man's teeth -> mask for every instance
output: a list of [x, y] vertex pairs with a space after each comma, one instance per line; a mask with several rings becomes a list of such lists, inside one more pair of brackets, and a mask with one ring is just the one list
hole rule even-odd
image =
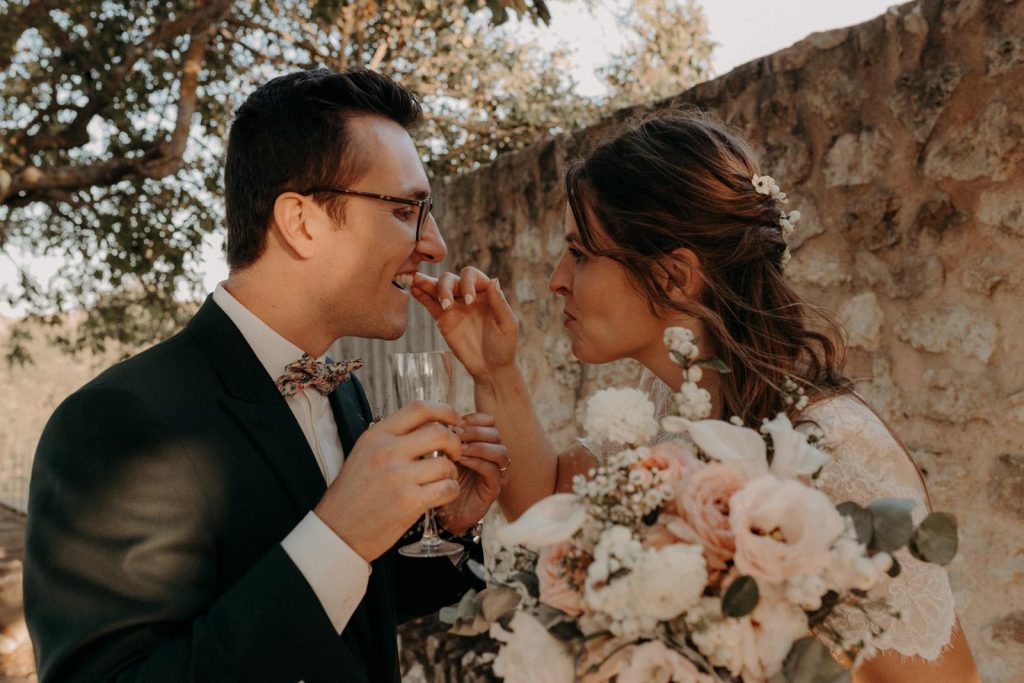
[[413, 273], [399, 274], [393, 281], [396, 286], [403, 290], [408, 290], [412, 285], [414, 277]]

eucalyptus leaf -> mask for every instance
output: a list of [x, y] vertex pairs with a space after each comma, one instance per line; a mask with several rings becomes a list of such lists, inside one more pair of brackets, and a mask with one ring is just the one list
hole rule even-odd
[[902, 568], [898, 560], [895, 556], [892, 556], [892, 564], [887, 573], [888, 576], [894, 578], [900, 575], [902, 571]]
[[926, 517], [915, 532], [910, 543], [910, 552], [919, 559], [942, 565], [948, 564], [955, 556], [958, 549], [958, 535], [956, 517], [948, 512], [933, 512]]
[[438, 617], [441, 622], [450, 625], [454, 625], [456, 622], [459, 615], [455, 606], [445, 606], [439, 612]]
[[483, 582], [487, 582], [487, 577], [486, 570], [483, 564], [471, 558], [466, 561], [467, 567], [476, 578]]
[[458, 620], [470, 620], [477, 615], [480, 611], [477, 595], [478, 595], [474, 589], [470, 589], [463, 596], [455, 607]]
[[914, 501], [907, 499], [882, 499], [869, 504], [868, 510], [872, 513], [874, 533], [869, 548], [891, 553], [907, 545], [914, 533], [914, 526], [911, 513], [915, 505]]
[[847, 501], [836, 506], [837, 511], [842, 515], [852, 519], [856, 533], [858, 542], [866, 545], [870, 545], [874, 534], [873, 521], [873, 517], [872, 513], [855, 502], [851, 501]]
[[755, 579], [750, 576], [744, 575], [737, 578], [726, 591], [722, 599], [722, 612], [727, 616], [737, 618], [745, 616], [754, 610], [759, 600], [759, 590]]
[[507, 586], [492, 586], [481, 592], [479, 598], [483, 618], [490, 624], [505, 614], [513, 610], [521, 601], [521, 597], [515, 589]]
[[809, 626], [813, 628], [824, 622], [834, 609], [839, 601], [839, 594], [833, 590], [829, 590], [821, 599], [821, 605], [818, 609], [808, 613], [808, 618]]
[[795, 642], [783, 665], [783, 674], [787, 683], [846, 683], [851, 680], [849, 672], [843, 669], [832, 657], [827, 647], [814, 637], [806, 637]]
[[715, 371], [721, 374], [727, 374], [731, 373], [731, 369], [722, 360], [715, 358], [699, 359], [694, 363], [695, 365], [707, 368]]

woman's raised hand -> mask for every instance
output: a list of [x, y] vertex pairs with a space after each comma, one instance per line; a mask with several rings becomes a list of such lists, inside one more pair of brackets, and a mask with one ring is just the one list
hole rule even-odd
[[501, 289], [497, 279], [493, 279], [474, 267], [467, 266], [457, 275], [448, 271], [436, 278], [417, 272], [410, 293], [432, 315], [446, 341], [459, 360], [476, 380], [514, 366], [518, 331], [518, 322]]

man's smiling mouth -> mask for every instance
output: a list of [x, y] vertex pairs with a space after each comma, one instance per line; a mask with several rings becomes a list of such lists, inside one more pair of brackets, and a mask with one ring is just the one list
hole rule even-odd
[[391, 282], [395, 287], [403, 291], [408, 291], [412, 285], [414, 277], [414, 273], [404, 273], [399, 275]]

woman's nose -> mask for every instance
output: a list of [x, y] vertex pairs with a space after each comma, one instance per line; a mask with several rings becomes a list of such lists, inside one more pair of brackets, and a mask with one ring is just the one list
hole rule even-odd
[[552, 273], [549, 280], [549, 290], [557, 295], [566, 296], [571, 290], [571, 278], [567, 261], [567, 254], [563, 252]]

